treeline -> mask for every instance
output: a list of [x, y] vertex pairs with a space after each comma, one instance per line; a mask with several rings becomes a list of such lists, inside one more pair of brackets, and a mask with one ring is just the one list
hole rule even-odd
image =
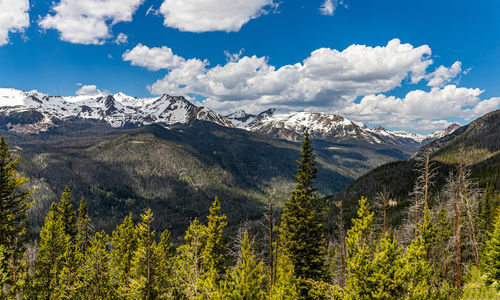
[[[194, 218], [186, 231], [183, 243], [175, 247], [167, 230], [160, 233], [154, 230], [154, 217], [151, 209], [146, 209], [135, 223], [131, 213], [109, 235], [102, 231], [96, 231], [83, 198], [76, 212], [71, 203], [71, 192], [67, 187], [58, 203], [52, 203], [35, 246], [27, 242], [24, 221], [31, 204], [30, 193], [20, 189], [26, 181], [16, 170], [18, 160], [10, 153], [4, 138], [0, 143], [0, 299], [27, 299], [417, 299], [500, 298], [500, 224], [499, 197], [492, 188], [482, 191], [475, 189], [465, 163], [451, 174], [439, 200], [429, 192], [435, 175], [429, 158], [424, 160], [410, 198], [412, 204], [407, 211], [407, 218], [399, 228], [388, 224], [388, 210], [396, 203], [387, 192], [377, 195], [376, 203], [377, 217], [364, 196], [359, 202], [357, 214], [348, 230], [343, 221], [343, 209], [340, 201], [336, 220], [329, 212], [329, 204], [316, 195], [314, 183], [317, 173], [314, 154], [306, 132], [297, 166], [296, 185], [282, 212], [278, 214], [271, 206], [264, 225], [265, 242], [260, 241], [245, 226], [235, 238], [235, 248], [225, 240], [226, 216], [221, 213], [221, 201], [216, 197], [209, 210], [206, 223]], [[335, 222], [336, 232], [331, 231], [331, 222]]]

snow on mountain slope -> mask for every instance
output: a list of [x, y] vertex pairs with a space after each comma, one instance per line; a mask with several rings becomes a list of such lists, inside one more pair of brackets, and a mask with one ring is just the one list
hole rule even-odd
[[[79, 96], [62, 97], [58, 96], [51, 96], [34, 91], [26, 92], [13, 89], [0, 89], [0, 125], [14, 131], [28, 133], [37, 133], [53, 126], [54, 119], [63, 120], [73, 118], [92, 119], [106, 122], [114, 127], [145, 125], [155, 123], [173, 124], [178, 123], [189, 123], [195, 120], [202, 120], [216, 123], [225, 126], [233, 126], [230, 122], [210, 109], [199, 107], [182, 97], [176, 97], [165, 95], [159, 97], [143, 98], [130, 97], [122, 93], [118, 93], [113, 95]], [[31, 118], [26, 114], [31, 114]]]
[[377, 143], [415, 147], [419, 147], [424, 144], [450, 133], [460, 127], [460, 125], [455, 124], [444, 130], [435, 132], [429, 135], [424, 135], [399, 131], [390, 131], [380, 126], [375, 128], [371, 129], [361, 122], [352, 121], [340, 115], [326, 113], [308, 112], [286, 113], [277, 113], [275, 109], [269, 109], [257, 115], [253, 115], [247, 114], [241, 110], [225, 117], [236, 126], [248, 130], [258, 132], [276, 137], [293, 141], [298, 141], [302, 139], [303, 132], [308, 129], [312, 138], [326, 139], [338, 142], [367, 142], [372, 144]]

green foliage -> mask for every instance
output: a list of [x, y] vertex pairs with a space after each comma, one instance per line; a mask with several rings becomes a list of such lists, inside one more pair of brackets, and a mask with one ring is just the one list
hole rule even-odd
[[167, 229], [161, 234], [160, 241], [155, 249], [155, 253], [157, 261], [157, 270], [155, 273], [155, 278], [153, 288], [156, 292], [158, 299], [170, 299], [174, 298], [173, 274], [174, 250], [173, 244], [170, 241], [170, 234]]
[[252, 249], [252, 244], [249, 239], [248, 231], [245, 231], [241, 246], [240, 257], [236, 265], [231, 272], [228, 272], [226, 280], [224, 281], [221, 293], [223, 299], [245, 300], [264, 299], [266, 298], [266, 294], [263, 288], [265, 287], [266, 277], [263, 271], [263, 262], [257, 259]]
[[158, 264], [158, 258], [156, 254], [156, 249], [157, 245], [155, 240], [156, 232], [152, 228], [152, 224], [154, 219], [150, 208], [141, 215], [141, 221], [137, 227], [137, 234], [138, 238], [137, 247], [133, 257], [131, 270], [132, 278], [129, 287], [128, 296], [132, 299], [155, 299], [156, 295], [156, 291], [154, 289], [154, 281], [157, 276]]
[[495, 220], [493, 232], [491, 234], [489, 239], [486, 244], [486, 248], [484, 252], [484, 267], [487, 278], [487, 283], [496, 283], [498, 288], [500, 285], [500, 208], [497, 213], [496, 222]]
[[371, 238], [374, 213], [370, 211], [366, 198], [362, 197], [359, 201], [359, 208], [357, 214], [357, 218], [353, 220], [353, 224], [352, 228], [348, 230], [346, 239], [347, 257], [346, 261], [348, 276], [346, 282], [346, 291], [349, 299], [370, 299], [374, 290], [376, 289], [376, 283], [374, 278], [372, 261], [374, 249], [374, 244]]
[[130, 213], [117, 228], [113, 231], [111, 241], [110, 267], [112, 275], [112, 283], [117, 292], [120, 297], [126, 297], [131, 278], [132, 259], [137, 248], [137, 233], [132, 218], [132, 213]]
[[202, 278], [203, 274], [202, 255], [206, 238], [206, 227], [197, 220], [199, 219], [194, 219], [188, 228], [184, 237], [185, 243], [177, 248], [177, 255], [174, 269], [175, 271], [176, 287], [179, 293], [190, 299], [204, 295], [202, 288]]
[[72, 239], [75, 237], [77, 232], [76, 227], [76, 217], [75, 212], [71, 203], [71, 193], [69, 187], [66, 186], [65, 190], [62, 194], [60, 201], [58, 205], [58, 211], [61, 217], [65, 233], [65, 234], [69, 235]]
[[3, 136], [0, 139], [0, 245], [3, 249], [4, 262], [3, 273], [0, 280], [0, 290], [6, 291], [11, 296], [15, 295], [18, 290], [23, 271], [21, 262], [24, 251], [24, 244], [26, 241], [26, 228], [25, 224], [27, 216], [27, 210], [33, 205], [27, 201], [31, 197], [31, 192], [22, 189], [24, 185], [29, 179], [22, 176], [17, 172], [18, 164], [18, 158], [12, 155]]
[[53, 202], [45, 219], [44, 225], [40, 233], [40, 239], [36, 261], [36, 269], [33, 282], [34, 294], [40, 299], [50, 299], [55, 297], [57, 288], [59, 284], [59, 278], [64, 265], [64, 256], [66, 249], [66, 243], [70, 238], [65, 232], [62, 220], [57, 211], [57, 204]]
[[92, 238], [94, 231], [92, 223], [90, 218], [88, 215], [88, 210], [87, 205], [84, 198], [82, 196], [78, 210], [78, 216], [76, 226], [77, 224], [77, 230], [76, 241], [78, 248], [82, 253], [86, 253], [87, 248], [90, 246], [90, 242]]
[[480, 269], [475, 266], [471, 266], [466, 277], [466, 283], [463, 288], [461, 292], [461, 299], [500, 299], [500, 290], [486, 282], [487, 276], [481, 273]]
[[396, 277], [403, 282], [405, 289], [405, 299], [434, 299], [432, 288], [432, 275], [433, 277], [432, 267], [426, 258], [425, 243], [424, 239], [420, 236], [417, 236], [408, 247], [402, 259], [402, 267], [397, 272]]
[[404, 283], [398, 275], [398, 273], [404, 265], [401, 256], [402, 250], [398, 245], [396, 239], [385, 232], [385, 236], [380, 241], [373, 262], [373, 275], [375, 284], [375, 289], [372, 295], [372, 299], [388, 299], [392, 298], [399, 299], [403, 297], [404, 293]]
[[[301, 159], [297, 161], [298, 173], [295, 177], [297, 183], [289, 198], [285, 204], [285, 208], [282, 216], [281, 235], [284, 251], [294, 265], [294, 270], [295, 274], [298, 278], [307, 279], [322, 280], [326, 274], [326, 266], [325, 262], [326, 252], [326, 241], [324, 224], [326, 220], [326, 206], [323, 200], [318, 197], [315, 193], [316, 189], [313, 184], [317, 171], [315, 167], [315, 156], [310, 142], [308, 133], [306, 132], [305, 137], [300, 154]], [[302, 292], [307, 294], [307, 291]]]
[[299, 281], [295, 275], [293, 263], [290, 260], [286, 255], [280, 255], [278, 258], [276, 271], [277, 270], [276, 282], [271, 291], [271, 299], [276, 300], [297, 299], [299, 296]]
[[107, 299], [112, 298], [115, 292], [111, 284], [111, 276], [109, 268], [109, 253], [106, 246], [109, 241], [109, 237], [103, 230], [95, 234], [87, 251], [85, 262], [81, 270], [83, 274], [83, 282], [80, 297], [88, 299]]

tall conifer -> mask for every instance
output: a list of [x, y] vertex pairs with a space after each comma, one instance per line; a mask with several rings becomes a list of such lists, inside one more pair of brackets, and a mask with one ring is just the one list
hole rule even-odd
[[111, 241], [111, 258], [110, 265], [112, 276], [112, 283], [117, 292], [120, 297], [125, 297], [128, 292], [128, 288], [131, 278], [131, 270], [133, 257], [137, 247], [137, 232], [133, 222], [132, 212], [130, 213], [118, 227], [113, 231]]
[[297, 183], [285, 205], [282, 217], [281, 235], [284, 251], [294, 265], [294, 270], [297, 277], [304, 279], [322, 280], [327, 273], [325, 261], [326, 251], [326, 240], [324, 232], [324, 223], [326, 210], [326, 206], [315, 194], [316, 189], [312, 181], [316, 178], [317, 170], [315, 167], [315, 158], [307, 130], [300, 154], [301, 159], [297, 161], [298, 173], [295, 177]]
[[487, 277], [487, 282], [491, 283], [495, 282], [500, 283], [500, 208], [497, 212], [496, 220], [494, 224], [492, 233], [490, 235], [490, 239], [487, 241], [484, 255], [485, 257], [485, 261], [484, 266]]

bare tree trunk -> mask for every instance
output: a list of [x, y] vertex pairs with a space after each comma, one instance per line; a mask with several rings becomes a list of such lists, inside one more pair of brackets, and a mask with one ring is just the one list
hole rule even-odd
[[429, 181], [429, 177], [430, 173], [429, 168], [429, 154], [426, 155], [425, 168], [425, 193], [424, 197], [425, 203], [425, 207], [428, 207], [428, 197]]
[[[343, 288], [345, 284], [345, 256], [346, 252], [345, 245], [344, 226], [343, 217], [343, 206], [341, 201], [340, 208], [340, 220], [339, 224], [340, 234], [340, 245], [341, 249], [340, 266], [340, 281], [339, 283], [341, 288]], [[384, 211], [384, 220], [385, 218], [385, 209]], [[385, 225], [385, 220], [384, 223]]]
[[458, 192], [457, 202], [456, 205], [457, 209], [456, 218], [456, 246], [457, 256], [456, 260], [457, 268], [457, 288], [461, 288], [462, 283], [461, 264], [461, 214], [462, 192], [462, 187], [463, 163], [461, 163], [459, 169]]

